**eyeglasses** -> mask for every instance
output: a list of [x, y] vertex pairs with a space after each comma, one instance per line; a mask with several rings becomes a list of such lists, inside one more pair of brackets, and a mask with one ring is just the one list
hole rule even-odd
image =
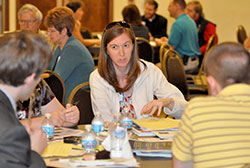
[[25, 24], [25, 23], [30, 25], [35, 23], [37, 21], [35, 20], [19, 20], [20, 25], [21, 24]]
[[109, 29], [115, 26], [116, 25], [117, 25], [127, 28], [131, 28], [131, 26], [127, 23], [124, 21], [121, 21], [117, 22], [112, 22], [108, 24], [105, 28], [105, 30]]
[[52, 30], [54, 29], [50, 30], [52, 29], [48, 30], [47, 29], [48, 34], [51, 34], [57, 31], [58, 30]]

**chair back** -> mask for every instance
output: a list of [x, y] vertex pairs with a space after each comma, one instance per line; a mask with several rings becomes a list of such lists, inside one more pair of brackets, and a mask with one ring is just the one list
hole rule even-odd
[[87, 28], [88, 27], [82, 26], [80, 30], [80, 32], [83, 38], [86, 39], [92, 39], [92, 35], [91, 31]]
[[167, 43], [163, 43], [160, 48], [159, 57], [161, 63], [163, 61], [163, 57], [166, 52], [170, 49], [171, 49], [171, 46]]
[[65, 99], [65, 86], [64, 82], [60, 76], [56, 73], [50, 70], [45, 70], [44, 74], [45, 73], [50, 75], [49, 76], [45, 78], [44, 79], [49, 86], [60, 103], [64, 105]]
[[204, 75], [204, 67], [207, 56], [207, 54], [206, 53], [211, 49], [214, 44], [215, 46], [215, 37], [213, 34], [209, 39], [205, 52], [204, 57], [203, 57], [199, 71], [197, 75]]
[[152, 46], [150, 45], [149, 41], [145, 39], [140, 37], [136, 37], [136, 39], [138, 47], [138, 52], [139, 58], [143, 59], [147, 61], [152, 62], [154, 61], [154, 50]]
[[184, 67], [183, 63], [181, 58], [176, 51], [172, 50], [168, 50], [164, 55], [162, 65], [162, 69], [164, 74], [169, 82], [174, 85], [183, 93], [184, 97], [188, 100], [189, 94]]
[[245, 29], [243, 25], [238, 25], [236, 32], [237, 37], [237, 41], [242, 44], [243, 44], [245, 39], [247, 38], [247, 34]]
[[94, 114], [92, 109], [90, 93], [89, 84], [90, 83], [86, 82], [81, 84], [80, 84], [73, 89], [68, 99], [68, 103], [73, 104], [75, 104], [78, 108], [80, 112], [80, 119], [78, 123], [78, 125], [85, 124], [91, 124], [92, 119], [94, 118]]

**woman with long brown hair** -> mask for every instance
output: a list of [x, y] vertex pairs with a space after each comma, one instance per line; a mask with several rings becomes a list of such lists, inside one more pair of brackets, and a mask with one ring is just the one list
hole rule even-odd
[[[111, 121], [114, 113], [123, 111], [124, 106], [128, 107], [131, 115], [134, 119], [143, 117], [143, 113], [148, 113], [153, 114], [158, 108], [158, 114], [160, 114], [162, 108], [164, 107], [164, 112], [179, 118], [187, 104], [181, 92], [174, 86], [167, 81], [160, 69], [153, 64], [143, 60], [139, 60], [137, 52], [137, 45], [134, 34], [128, 23], [124, 22], [112, 22], [106, 26], [103, 34], [99, 59], [98, 68], [92, 73], [90, 77], [91, 99], [94, 112], [100, 110], [105, 121]], [[160, 100], [153, 100], [155, 95]]]

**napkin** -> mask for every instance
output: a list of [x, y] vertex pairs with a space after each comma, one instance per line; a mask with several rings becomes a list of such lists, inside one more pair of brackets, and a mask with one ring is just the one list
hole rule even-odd
[[[129, 143], [129, 139], [127, 134], [126, 132], [126, 136], [122, 146], [122, 154], [123, 158], [127, 159], [131, 159], [134, 158], [131, 148], [131, 147]], [[111, 136], [109, 135], [102, 143], [102, 144], [107, 151], [110, 151], [111, 149]]]

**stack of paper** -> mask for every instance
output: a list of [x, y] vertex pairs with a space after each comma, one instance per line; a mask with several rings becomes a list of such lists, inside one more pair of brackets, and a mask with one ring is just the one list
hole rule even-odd
[[179, 120], [172, 119], [168, 118], [146, 118], [148, 119], [134, 120], [133, 121], [134, 123], [142, 129], [149, 130], [153, 130], [151, 131], [156, 130], [154, 131], [159, 130], [168, 130], [177, 129], [179, 125]]
[[133, 133], [139, 136], [157, 136], [162, 139], [172, 139], [174, 135], [176, 130], [178, 129], [179, 121], [180, 120], [176, 120], [167, 118], [149, 118], [147, 119], [135, 120], [133, 121], [135, 125], [135, 126], [132, 131], [133, 131]]
[[70, 164], [71, 166], [76, 167], [110, 167], [108, 168], [113, 167], [139, 167], [136, 161], [136, 159], [132, 158], [134, 159], [115, 159], [99, 160], [88, 161], [80, 159], [81, 160], [71, 159]]
[[155, 135], [161, 139], [171, 139], [172, 140], [174, 136], [177, 132], [178, 131], [173, 131], [175, 130], [171, 131], [158, 131], [154, 132]]
[[154, 151], [149, 151], [151, 150], [145, 151], [139, 150], [135, 150], [134, 152], [137, 156], [141, 156], [154, 157], [160, 157], [171, 158], [172, 156], [172, 151], [170, 150], [158, 151], [160, 150]]
[[82, 149], [81, 151], [82, 147], [80, 146], [75, 145], [71, 144], [67, 144], [62, 142], [52, 142], [54, 143], [50, 143], [47, 147], [42, 155], [44, 157], [67, 157], [71, 155], [72, 155], [72, 149], [78, 149], [78, 154], [77, 154], [78, 156], [80, 151], [82, 155], [84, 152]]

